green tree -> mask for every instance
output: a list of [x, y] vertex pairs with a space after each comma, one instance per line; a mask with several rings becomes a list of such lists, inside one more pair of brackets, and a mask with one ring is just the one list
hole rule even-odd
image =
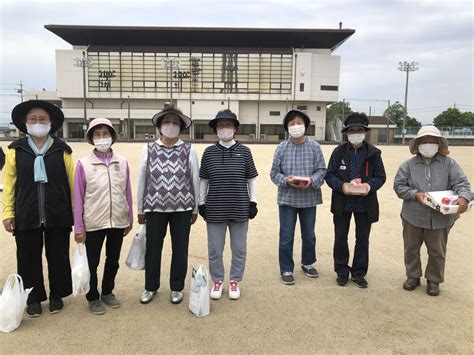
[[463, 126], [474, 126], [474, 113], [472, 112], [463, 112], [461, 115], [461, 120], [463, 124]]
[[[458, 109], [454, 107], [455, 108], [449, 108], [441, 113], [433, 119], [433, 124], [438, 127], [463, 127], [464, 125], [462, 113]], [[466, 115], [466, 120], [469, 120], [469, 115]]]
[[342, 117], [342, 115], [346, 116], [351, 113], [352, 113], [352, 110], [349, 103], [344, 101], [340, 101], [338, 102], [333, 104], [327, 109], [326, 113], [327, 121], [331, 122], [335, 121], [337, 117]]
[[[403, 105], [398, 101], [397, 101], [385, 110], [383, 115], [388, 118], [399, 127], [403, 127], [403, 119], [405, 110]], [[416, 118], [406, 115], [406, 122], [405, 127], [421, 127], [421, 123]]]

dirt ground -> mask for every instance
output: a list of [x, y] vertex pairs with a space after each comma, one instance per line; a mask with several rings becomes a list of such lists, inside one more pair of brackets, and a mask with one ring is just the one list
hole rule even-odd
[[[319, 278], [310, 280], [299, 269], [295, 270], [296, 285], [286, 286], [280, 282], [278, 263], [278, 212], [276, 202], [276, 188], [270, 181], [269, 174], [275, 145], [250, 145], [258, 171], [258, 216], [250, 222], [248, 238], [248, 256], [245, 276], [241, 285], [242, 299], [233, 302], [227, 298], [227, 283], [223, 299], [211, 302], [211, 315], [199, 320], [188, 311], [189, 271], [184, 302], [178, 305], [170, 304], [168, 283], [171, 248], [168, 235], [163, 251], [162, 286], [153, 302], [142, 306], [138, 300], [144, 286], [144, 271], [130, 271], [124, 263], [132, 238], [130, 234], [124, 243], [114, 292], [122, 303], [122, 308], [114, 310], [109, 308], [104, 316], [90, 314], [84, 297], [67, 297], [63, 311], [55, 315], [47, 313], [47, 302], [43, 303], [43, 315], [37, 319], [24, 318], [20, 328], [10, 334], [0, 334], [1, 353], [226, 353], [474, 353], [473, 328], [473, 281], [474, 272], [473, 249], [473, 211], [461, 216], [450, 233], [445, 278], [439, 298], [426, 295], [425, 279], [417, 290], [409, 292], [401, 288], [405, 278], [400, 213], [401, 203], [392, 189], [394, 175], [400, 164], [410, 157], [407, 147], [381, 146], [388, 179], [379, 194], [382, 215], [371, 231], [370, 262], [368, 275], [369, 289], [359, 289], [352, 283], [345, 287], [336, 286], [332, 260], [333, 224], [330, 209], [330, 189], [324, 184], [323, 191], [324, 204], [318, 206], [316, 229]], [[206, 224], [200, 218], [192, 228], [189, 251], [189, 266], [207, 262]], [[0, 288], [8, 275], [16, 271], [15, 242], [2, 228], [0, 240]], [[472, 184], [474, 180], [474, 147], [451, 147], [451, 155], [460, 163]], [[137, 184], [137, 170], [142, 144], [120, 144], [115, 145], [116, 151], [129, 159], [135, 193]], [[84, 143], [71, 143], [76, 159], [88, 153], [92, 147]], [[299, 266], [301, 243], [298, 233], [295, 239], [295, 263]], [[334, 146], [322, 146], [327, 164]], [[227, 242], [225, 258], [227, 272], [230, 265], [229, 243]], [[195, 145], [200, 157], [207, 145]], [[354, 244], [353, 229], [350, 238], [351, 252]], [[426, 260], [426, 251], [423, 247], [423, 265]], [[71, 256], [76, 244], [71, 241]], [[99, 276], [103, 266], [103, 255]]]

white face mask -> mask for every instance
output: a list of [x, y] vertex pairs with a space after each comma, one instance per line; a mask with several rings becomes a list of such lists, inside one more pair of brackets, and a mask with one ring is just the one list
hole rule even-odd
[[180, 133], [180, 126], [174, 124], [168, 123], [162, 124], [160, 129], [163, 136], [173, 139], [178, 137]]
[[431, 158], [437, 154], [439, 148], [439, 144], [431, 143], [427, 143], [425, 144], [421, 144], [418, 146], [418, 150], [423, 157], [427, 158]]
[[358, 145], [362, 143], [365, 139], [365, 134], [363, 133], [354, 133], [356, 134], [352, 134], [348, 135], [348, 139], [350, 143], [354, 145]]
[[45, 137], [49, 132], [51, 128], [51, 123], [45, 124], [39, 124], [41, 123], [34, 124], [30, 124], [26, 123], [27, 131], [27, 133], [31, 136], [33, 136], [38, 138]]
[[99, 151], [104, 153], [107, 152], [112, 144], [112, 137], [107, 137], [109, 138], [97, 139], [93, 139], [93, 141], [95, 148]]
[[219, 139], [225, 142], [227, 142], [233, 139], [235, 133], [233, 128], [220, 128], [218, 129], [217, 130], [217, 135]]
[[288, 131], [291, 137], [296, 138], [296, 139], [301, 137], [304, 135], [305, 131], [305, 125], [294, 125], [288, 127]]

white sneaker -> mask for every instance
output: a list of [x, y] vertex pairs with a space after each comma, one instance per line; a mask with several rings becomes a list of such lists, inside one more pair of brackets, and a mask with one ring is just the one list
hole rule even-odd
[[223, 280], [220, 280], [215, 282], [211, 291], [210, 294], [211, 299], [217, 300], [221, 298], [223, 290]]
[[235, 280], [231, 280], [229, 284], [229, 298], [233, 300], [236, 300], [240, 298], [240, 292], [239, 285], [239, 281]]

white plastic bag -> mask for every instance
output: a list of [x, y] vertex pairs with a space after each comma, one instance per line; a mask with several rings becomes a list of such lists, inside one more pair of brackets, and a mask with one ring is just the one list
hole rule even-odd
[[32, 288], [24, 290], [23, 283], [21, 276], [17, 274], [11, 274], [7, 279], [4, 286], [3, 291], [0, 297], [0, 332], [10, 332], [18, 328], [21, 322], [26, 305], [28, 296], [32, 289]]
[[73, 264], [71, 274], [72, 278], [73, 294], [75, 296], [81, 295], [85, 295], [89, 292], [90, 288], [90, 274], [88, 262], [87, 257], [86, 247], [84, 243], [78, 243], [77, 246]]
[[145, 267], [146, 240], [146, 225], [144, 224], [139, 226], [139, 228], [134, 237], [128, 254], [125, 263], [130, 269], [135, 270], [143, 270]]
[[194, 315], [198, 317], [202, 317], [207, 316], [210, 312], [210, 301], [208, 281], [208, 276], [207, 272], [206, 267], [202, 265], [197, 266], [192, 268], [192, 277], [190, 290], [189, 305], [189, 309]]

